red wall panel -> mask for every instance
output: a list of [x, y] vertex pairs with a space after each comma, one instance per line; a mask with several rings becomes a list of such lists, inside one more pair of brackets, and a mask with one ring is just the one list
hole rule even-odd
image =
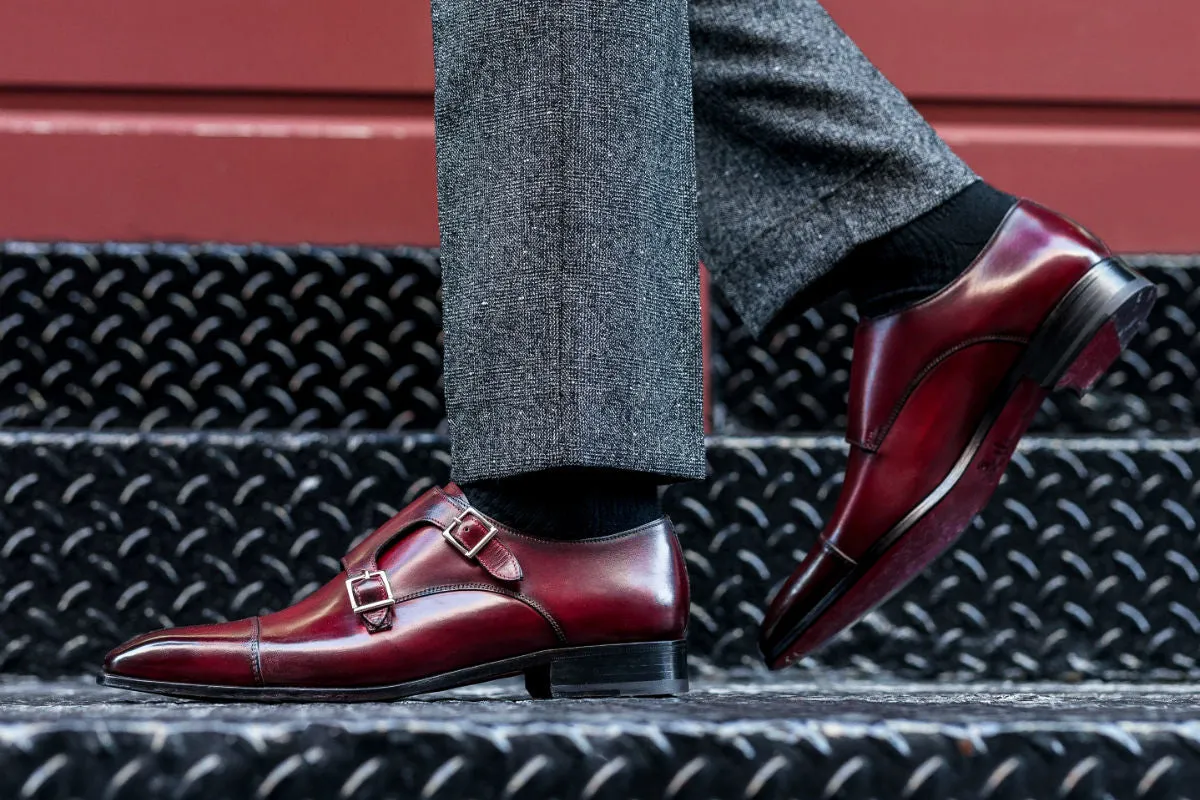
[[[0, 238], [110, 240], [200, 240], [434, 245], [437, 241], [433, 127], [427, 104], [358, 103], [293, 101], [280, 105], [245, 97], [240, 103], [208, 98], [172, 103], [153, 98], [125, 98], [116, 110], [105, 109], [105, 99], [83, 97], [69, 110], [54, 110], [49, 100], [0, 110], [0, 172], [6, 187], [0, 195]], [[1091, 226], [1117, 248], [1130, 252], [1200, 252], [1199, 202], [1194, 188], [1200, 179], [1200, 115], [979, 107], [935, 104], [924, 109], [943, 135], [979, 172], [1002, 187], [1059, 208]]]
[[1200, 206], [1194, 187], [1200, 176], [1200, 117], [1190, 123], [1172, 116], [1070, 112], [1040, 113], [1036, 110], [1000, 109], [987, 113], [978, 109], [932, 108], [927, 113], [943, 137], [980, 174], [1003, 189], [1029, 197], [1064, 212], [1095, 230], [1113, 247], [1126, 253], [1200, 253], [1200, 228], [1195, 222]]
[[277, 90], [315, 92], [430, 93], [433, 85], [431, 30], [428, 0], [355, 0], [337, 3], [326, 0], [5, 0], [0, 6], [0, 86], [130, 87]]
[[[0, 9], [0, 239], [197, 239], [434, 244], [437, 238], [431, 111], [432, 67], [427, 1], [363, 0], [337, 6], [313, 0], [195, 0], [181, 5], [153, 0], [8, 0]], [[1200, 252], [1200, 227], [1192, 222], [1200, 207], [1192, 189], [1200, 180], [1200, 77], [1193, 54], [1200, 37], [1200, 9], [1189, 0], [1053, 0], [1007, 0], [1003, 4], [954, 0], [827, 0], [830, 10], [888, 75], [918, 101], [944, 135], [985, 177], [1014, 192], [1032, 196], [1080, 218], [1122, 250]]]
[[898, 87], [917, 99], [1027, 100], [1072, 102], [1200, 103], [1200, 67], [1196, 58], [1200, 39], [1200, 9], [1194, 0], [1004, 0], [998, 3], [981, 0], [825, 0], [826, 8]]
[[433, 246], [437, 243], [433, 125], [430, 115], [263, 114], [121, 111], [50, 111], [0, 110], [0, 172], [5, 187], [0, 197], [0, 237], [31, 240], [216, 241], [230, 242], [407, 244]]
[[[121, 86], [319, 91], [430, 93], [432, 89], [431, 27], [427, 0], [363, 0], [335, 5], [319, 0], [191, 0], [185, 4], [150, 0], [7, 0], [0, 11], [0, 85]], [[1002, 3], [955, 0], [907, 0], [903, 3], [863, 0], [826, 0], [831, 13], [896, 84], [916, 98], [931, 98], [1182, 103], [1200, 102], [1195, 49], [1200, 39], [1200, 12], [1192, 0], [1052, 0], [1006, 0]]]

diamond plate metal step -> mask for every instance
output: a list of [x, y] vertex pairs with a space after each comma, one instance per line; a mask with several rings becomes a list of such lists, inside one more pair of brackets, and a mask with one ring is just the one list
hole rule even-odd
[[211, 246], [0, 244], [0, 427], [308, 429], [434, 430], [442, 424], [440, 269], [434, 252], [405, 248], [390, 250]]
[[79, 683], [0, 685], [0, 796], [11, 798], [77, 797], [140, 800], [150, 797], [360, 798], [584, 798], [591, 800], [747, 798], [993, 798], [1162, 798], [1191, 796], [1200, 778], [1200, 760], [1195, 758], [1200, 696], [1167, 686], [1063, 686], [860, 684], [819, 685], [700, 682], [691, 694], [675, 699], [511, 702], [523, 696], [503, 686], [455, 692], [420, 701], [362, 705], [206, 705], [151, 699]]
[[[338, 572], [338, 559], [350, 545], [449, 472], [445, 439], [431, 435], [233, 433], [45, 433], [0, 431], [0, 672], [59, 676], [94, 671], [106, 649], [145, 629], [246, 616], [292, 603]], [[789, 674], [827, 675], [831, 670], [876, 677], [1177, 680], [1200, 678], [1200, 540], [1193, 508], [1200, 489], [1200, 440], [1030, 439], [1023, 443], [997, 495], [954, 551], [862, 624]], [[710, 441], [711, 481], [672, 488], [667, 499], [686, 549], [693, 591], [690, 643], [696, 673], [762, 669], [753, 644], [766, 599], [806, 550], [831, 511], [841, 479], [843, 444], [835, 439], [717, 437]]]
[[[138, 245], [48, 245], [0, 243], [0, 428], [128, 428], [434, 430], [442, 428], [440, 269], [434, 252], [408, 249]], [[713, 307], [713, 394], [718, 432], [773, 432], [838, 431], [842, 426], [854, 314], [834, 301], [795, 317], [785, 316], [757, 341], [740, 326], [728, 306], [719, 301]], [[1146, 332], [1089, 399], [1052, 398], [1034, 425], [1039, 431], [1191, 434], [1200, 431], [1200, 344], [1195, 323], [1200, 304], [1194, 260], [1147, 257], [1138, 262], [1163, 289]]]

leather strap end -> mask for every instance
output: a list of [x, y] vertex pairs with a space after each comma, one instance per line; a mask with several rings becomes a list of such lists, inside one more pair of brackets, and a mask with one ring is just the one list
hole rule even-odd
[[499, 580], [511, 582], [523, 580], [523, 572], [519, 563], [513, 554], [501, 544], [493, 540], [478, 555], [478, 560], [481, 566], [491, 575]]
[[451, 528], [446, 535], [453, 538], [461, 552], [469, 553], [478, 548], [472, 557], [490, 575], [498, 580], [511, 582], [523, 580], [523, 571], [516, 557], [487, 526], [481, 519], [472, 516], [466, 518], [459, 524]]
[[390, 629], [392, 626], [393, 615], [391, 606], [378, 610], [362, 613], [360, 616], [365, 626], [370, 633], [374, 633]]

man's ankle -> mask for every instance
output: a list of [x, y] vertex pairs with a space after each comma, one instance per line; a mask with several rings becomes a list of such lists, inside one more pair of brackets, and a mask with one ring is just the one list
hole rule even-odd
[[545, 538], [572, 540], [599, 537], [621, 532], [654, 521], [663, 515], [656, 478], [638, 472], [580, 467], [549, 470], [463, 484], [462, 489], [474, 507], [514, 530]]
[[990, 240], [1016, 202], [1014, 198], [980, 180], [913, 221], [857, 248], [836, 268], [844, 273], [842, 284], [848, 288], [861, 317], [877, 317], [902, 309], [938, 292], [967, 270]]

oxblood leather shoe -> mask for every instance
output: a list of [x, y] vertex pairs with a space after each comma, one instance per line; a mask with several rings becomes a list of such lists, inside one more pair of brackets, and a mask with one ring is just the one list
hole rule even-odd
[[1071, 389], [1083, 395], [1119, 355], [1149, 311], [1157, 294], [1154, 286], [1121, 264], [1104, 245], [1071, 221], [1024, 200], [1017, 204], [970, 268], [948, 287], [914, 306], [860, 324], [856, 332], [850, 390], [848, 436], [851, 450], [837, 507], [818, 542], [778, 592], [764, 621], [759, 645], [771, 668], [780, 668], [809, 653], [897, 591], [955, 541], [992, 495], [1017, 443], [1050, 390]]
[[677, 694], [688, 690], [684, 634], [689, 610], [687, 575], [679, 544], [666, 518], [621, 534], [581, 541], [547, 541], [513, 531], [473, 510], [453, 483], [444, 489], [431, 489], [356, 546], [342, 561], [345, 571], [304, 600], [277, 613], [227, 623], [169, 629], [139, 636], [108, 654], [100, 682], [115, 687], [204, 699], [334, 701], [391, 699], [524, 673], [527, 690], [535, 697], [645, 695]]

